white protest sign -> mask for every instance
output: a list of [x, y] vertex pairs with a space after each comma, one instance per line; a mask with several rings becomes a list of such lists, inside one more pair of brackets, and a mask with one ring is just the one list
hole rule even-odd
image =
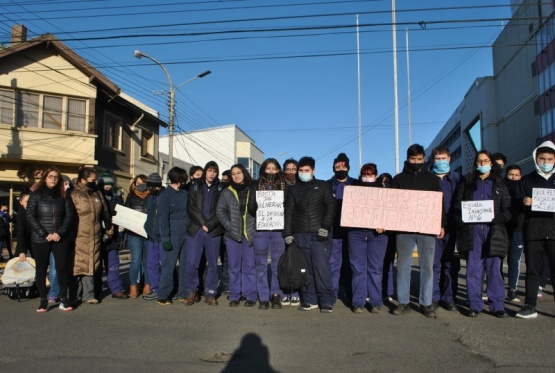
[[282, 230], [284, 227], [284, 191], [256, 191], [256, 199], [258, 207], [256, 215], [257, 230]]
[[487, 223], [492, 221], [494, 217], [494, 205], [493, 200], [482, 200], [478, 201], [462, 201], [461, 204], [462, 214], [462, 218], [463, 222], [468, 223]]
[[117, 215], [112, 217], [112, 223], [119, 226], [134, 232], [146, 238], [148, 237], [146, 232], [144, 226], [147, 216], [146, 214], [126, 207], [121, 205], [116, 205], [115, 210], [117, 213]]
[[555, 189], [543, 188], [532, 188], [532, 204], [531, 209], [534, 211], [555, 212]]

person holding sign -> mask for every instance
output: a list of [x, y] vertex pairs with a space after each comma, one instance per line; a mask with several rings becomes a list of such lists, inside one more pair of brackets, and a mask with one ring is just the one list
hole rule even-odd
[[231, 181], [229, 187], [222, 190], [218, 203], [216, 211], [217, 216], [225, 231], [224, 235], [228, 258], [230, 298], [229, 307], [239, 307], [241, 294], [246, 298], [244, 307], [255, 307], [257, 295], [256, 286], [256, 274], [254, 252], [252, 241], [255, 233], [255, 219], [248, 211], [248, 202], [252, 191], [250, 187], [252, 180], [250, 175], [243, 165], [236, 164], [231, 167]]
[[[388, 244], [388, 237], [385, 233], [385, 229], [366, 229], [354, 228], [348, 230], [347, 237], [348, 241], [349, 257], [352, 273], [352, 304], [353, 312], [357, 314], [364, 312], [364, 306], [366, 302], [366, 298], [369, 298], [371, 313], [379, 313], [383, 305], [382, 290], [382, 282], [384, 262]], [[372, 163], [367, 163], [361, 168], [359, 180], [353, 184], [359, 186], [381, 188], [382, 186], [381, 181], [377, 179], [377, 166]]]
[[[505, 294], [503, 278], [501, 272], [501, 259], [506, 256], [508, 247], [508, 236], [505, 224], [511, 220], [511, 202], [509, 192], [502, 178], [500, 166], [494, 162], [491, 154], [486, 149], [477, 153], [472, 171], [465, 178], [459, 185], [456, 195], [454, 209], [458, 227], [458, 251], [466, 257], [467, 267], [466, 273], [467, 291], [470, 311], [468, 317], [477, 317], [484, 307], [481, 287], [483, 269], [487, 274], [487, 285], [488, 305], [491, 313], [498, 318], [503, 318], [507, 316], [504, 305]], [[480, 221], [480, 212], [476, 204], [467, 204], [467, 210], [473, 211], [463, 211], [463, 201], [493, 201], [493, 210], [494, 216], [492, 220]], [[466, 213], [469, 217], [470, 222], [465, 222], [462, 215]]]
[[535, 162], [536, 170], [524, 177], [521, 181], [520, 193], [523, 198], [523, 204], [525, 208], [524, 234], [526, 267], [526, 290], [525, 305], [517, 314], [517, 318], [537, 318], [536, 306], [541, 274], [545, 255], [550, 267], [552, 283], [555, 289], [555, 211], [547, 211], [539, 205], [537, 200], [532, 198], [534, 193], [542, 196], [555, 195], [555, 145], [550, 141], [546, 141], [533, 151], [533, 158]]
[[[433, 282], [433, 267], [436, 235], [413, 233], [403, 233], [397, 233], [397, 294], [399, 303], [392, 313], [396, 315], [402, 315], [410, 312], [410, 285], [412, 257], [415, 246], [419, 255], [420, 279], [419, 302], [421, 311], [426, 317], [433, 318], [437, 317], [432, 304]], [[424, 148], [418, 144], [413, 144], [407, 150], [407, 158], [402, 172], [392, 179], [392, 188], [426, 191], [433, 191], [442, 192], [439, 180], [436, 176], [426, 170]], [[441, 228], [436, 238], [443, 238], [445, 219], [442, 217]]]
[[[286, 187], [286, 182], [281, 167], [276, 159], [270, 158], [262, 162], [260, 178], [252, 186], [254, 193], [250, 194], [249, 207], [249, 213], [256, 217], [257, 230], [253, 238], [253, 243], [255, 258], [257, 289], [259, 301], [259, 309], [265, 310], [270, 307], [270, 299], [272, 309], [282, 309], [281, 301], [282, 293], [277, 276], [278, 262], [285, 249], [285, 243], [282, 235], [283, 215], [283, 199]], [[268, 252], [271, 256], [271, 274], [270, 283], [268, 283]], [[276, 200], [277, 194], [281, 194], [281, 202]]]
[[327, 181], [314, 179], [315, 161], [312, 157], [304, 157], [299, 160], [298, 167], [298, 182], [288, 190], [285, 207], [285, 224], [283, 234], [287, 245], [295, 241], [302, 251], [308, 271], [307, 284], [301, 288], [302, 303], [298, 310], [307, 311], [317, 308], [320, 303], [322, 313], [331, 313], [336, 299], [332, 286], [330, 263], [331, 249], [330, 230], [333, 225], [336, 208], [336, 203], [331, 186]]

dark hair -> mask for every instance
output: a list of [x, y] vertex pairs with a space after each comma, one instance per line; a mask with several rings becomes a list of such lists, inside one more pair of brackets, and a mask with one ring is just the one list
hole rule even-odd
[[498, 180], [502, 179], [501, 174], [501, 166], [494, 161], [492, 153], [486, 150], [482, 150], [476, 153], [474, 160], [472, 170], [467, 177], [467, 184], [472, 190], [476, 190], [477, 186], [477, 182], [479, 178], [479, 174], [476, 169], [477, 167], [477, 161], [480, 154], [485, 154], [491, 161], [491, 167], [490, 176]]
[[360, 172], [360, 176], [365, 175], [363, 174], [369, 173], [377, 176], [378, 172], [377, 166], [373, 163], [365, 163], [361, 168]]
[[229, 169], [222, 172], [222, 177], [225, 176], [231, 177], [231, 170]]
[[298, 161], [293, 158], [288, 158], [290, 159], [285, 160], [283, 164], [283, 169], [284, 171], [287, 166], [287, 165], [292, 163], [293, 164], [298, 168]]
[[182, 183], [186, 183], [188, 179], [188, 175], [186, 171], [182, 168], [178, 167], [172, 167], [168, 172], [167, 176], [170, 181], [171, 184]]
[[314, 158], [307, 156], [305, 156], [299, 159], [297, 167], [300, 168], [305, 166], [309, 166], [313, 171], [315, 168], [315, 162]]
[[449, 156], [450, 156], [450, 152], [448, 147], [444, 146], [436, 146], [432, 151], [432, 157], [434, 157], [439, 154], [446, 154]]
[[[84, 179], [88, 179], [91, 174], [95, 174], [96, 175], [97, 173], [95, 169], [91, 167], [84, 167], [80, 169], [78, 173], [78, 177], [77, 177], [79, 182]], [[60, 178], [61, 180], [61, 176], [60, 174]], [[62, 183], [63, 185], [63, 181], [62, 179]]]
[[200, 166], [192, 166], [189, 171], [189, 176], [190, 174], [192, 179], [192, 175], [194, 175], [198, 170], [199, 172], [199, 170], [203, 172], [204, 175], [204, 169]]
[[509, 171], [514, 170], [519, 170], [517, 171], [522, 172], [521, 167], [515, 164], [513, 165], [511, 165], [506, 168], [506, 173], [508, 174]]
[[387, 173], [382, 173], [378, 178], [381, 184], [383, 185], [383, 182], [385, 178], [387, 178], [389, 179], [389, 183], [391, 183], [392, 179], [393, 178], [391, 174]]
[[142, 174], [138, 175], [133, 179], [133, 181], [130, 186], [129, 190], [131, 193], [136, 185], [138, 179], [139, 181], [139, 179], [144, 183], [146, 184], [147, 182], [148, 177], [146, 175]]
[[536, 157], [540, 155], [539, 154], [547, 153], [555, 155], [555, 151], [553, 148], [547, 147], [541, 147], [537, 149], [535, 155], [536, 153]]
[[506, 156], [501, 153], [497, 152], [492, 155], [492, 161], [496, 162], [494, 161], [500, 160], [505, 164], [507, 163], [507, 159]]
[[29, 189], [25, 187], [20, 193], [19, 198], [20, 201], [24, 196], [30, 196], [31, 192], [32, 193]]
[[234, 164], [230, 169], [230, 175], [233, 168], [239, 168], [242, 172], [244, 176], [244, 182], [248, 184], [249, 184], [252, 182], [252, 178], [250, 174], [242, 164]]
[[62, 174], [58, 168], [54, 166], [51, 166], [45, 170], [44, 171], [36, 190], [40, 190], [42, 186], [46, 187], [45, 181], [47, 177], [47, 175], [51, 172], [56, 172], [58, 176], [58, 180], [56, 186], [59, 190], [62, 197], [63, 198], [65, 198], [66, 194], [64, 186], [64, 182], [62, 178]]
[[266, 167], [270, 164], [271, 164], [275, 165], [278, 171], [278, 174], [282, 174], [282, 170], [281, 166], [278, 161], [274, 158], [268, 158], [261, 164], [260, 168], [260, 172], [262, 173], [266, 172]]
[[407, 150], [407, 159], [411, 157], [412, 156], [425, 155], [425, 151], [422, 145], [416, 144], [412, 144]]

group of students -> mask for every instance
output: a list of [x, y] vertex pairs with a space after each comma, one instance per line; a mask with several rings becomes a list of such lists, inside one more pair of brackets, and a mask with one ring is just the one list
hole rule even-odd
[[[459, 256], [466, 259], [467, 315], [474, 318], [483, 311], [486, 299], [490, 312], [497, 317], [506, 317], [502, 260], [509, 253], [508, 299], [515, 302], [521, 254], [524, 248], [526, 255], [526, 303], [516, 316], [523, 318], [538, 317], [535, 310], [541, 274], [547, 263], [555, 286], [555, 214], [531, 209], [533, 188], [555, 189], [555, 145], [547, 141], [532, 152], [536, 170], [520, 180], [519, 166], [506, 167], [506, 176], [502, 177], [504, 163], [486, 150], [477, 152], [471, 172], [463, 178], [450, 168], [450, 155], [447, 147], [433, 148], [431, 169], [426, 165], [424, 148], [417, 144], [409, 146], [402, 172], [392, 178], [389, 174], [379, 175], [374, 163], [362, 165], [358, 179], [351, 178], [349, 158], [341, 152], [333, 162], [333, 177], [327, 181], [315, 179], [315, 160], [310, 157], [286, 160], [282, 167], [276, 159], [270, 158], [262, 162], [259, 179], [254, 180], [242, 164], [235, 164], [219, 178], [220, 171], [216, 161], [191, 170], [191, 182], [185, 169], [174, 167], [168, 171], [168, 187], [163, 187], [160, 174], [140, 175], [133, 180], [126, 202], [114, 189], [114, 179], [108, 171], [99, 178], [93, 168], [82, 168], [72, 183], [53, 166], [45, 171], [31, 194], [23, 193], [20, 198], [22, 206], [18, 215], [18, 243], [16, 254], [24, 261], [28, 249], [36, 260], [36, 284], [41, 299], [37, 312], [47, 312], [50, 303], [60, 301], [59, 308], [65, 311], [73, 309], [77, 302], [97, 304], [102, 290], [102, 266], [106, 267], [107, 283], [114, 299], [142, 298], [168, 306], [175, 300], [190, 306], [200, 301], [202, 294], [207, 305], [217, 306], [219, 293], [218, 258], [222, 259], [224, 287], [231, 307], [240, 306], [279, 309], [284, 305], [293, 305], [304, 311], [316, 309], [329, 314], [339, 296], [340, 278], [347, 279], [346, 292], [354, 313], [380, 313], [386, 299], [393, 297], [393, 261], [397, 256], [396, 289], [397, 305], [391, 313], [402, 315], [410, 312], [410, 281], [413, 252], [417, 248], [420, 273], [419, 306], [425, 316], [435, 318], [438, 306], [453, 312], [458, 288]], [[389, 232], [381, 229], [341, 227], [341, 214], [344, 191], [347, 185], [363, 187], [390, 188], [441, 192], [443, 197], [441, 228], [437, 235], [408, 232]], [[308, 274], [306, 284], [297, 292], [284, 292], [278, 281], [278, 260], [293, 241], [301, 249]], [[257, 230], [257, 191], [284, 191], [284, 230]], [[111, 225], [118, 203], [146, 214], [145, 230], [148, 237]], [[494, 216], [492, 222], [466, 223], [462, 220], [462, 201], [493, 200]], [[131, 252], [129, 295], [123, 289], [119, 268], [118, 249], [126, 246]], [[59, 286], [59, 293], [49, 297], [46, 285], [47, 268], [58, 277], [50, 282]], [[485, 272], [487, 297], [482, 296]]]

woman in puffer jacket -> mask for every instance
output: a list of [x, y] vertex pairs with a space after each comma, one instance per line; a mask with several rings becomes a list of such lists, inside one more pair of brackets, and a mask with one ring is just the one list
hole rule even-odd
[[46, 312], [48, 308], [48, 303], [46, 285], [46, 274], [50, 259], [50, 253], [54, 255], [60, 290], [61, 302], [58, 308], [63, 311], [69, 311], [73, 309], [68, 302], [68, 265], [69, 253], [72, 243], [72, 230], [75, 217], [75, 210], [72, 200], [66, 195], [61, 173], [56, 167], [50, 167], [44, 172], [35, 192], [29, 198], [27, 205], [27, 220], [31, 233], [31, 242], [36, 263], [36, 284], [41, 299], [37, 312]]

